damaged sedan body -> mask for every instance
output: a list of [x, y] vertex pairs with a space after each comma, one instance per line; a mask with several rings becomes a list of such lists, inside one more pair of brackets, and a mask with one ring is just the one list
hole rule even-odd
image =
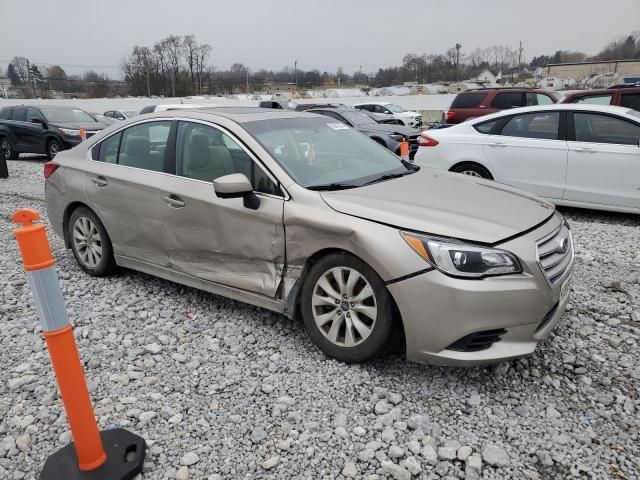
[[404, 332], [407, 360], [452, 365], [487, 363], [530, 354], [558, 323], [568, 301], [574, 254], [570, 228], [552, 205], [517, 190], [479, 179], [415, 167], [346, 125], [319, 115], [249, 108], [216, 108], [158, 113], [121, 122], [70, 151], [62, 153], [45, 167], [47, 208], [52, 225], [85, 271], [96, 276], [108, 275], [119, 265], [293, 316], [300, 316], [313, 342], [327, 355], [346, 362], [364, 361], [381, 352], [397, 328]]

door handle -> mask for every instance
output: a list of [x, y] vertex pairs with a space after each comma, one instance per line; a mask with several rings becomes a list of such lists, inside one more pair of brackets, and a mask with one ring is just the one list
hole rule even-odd
[[104, 187], [108, 185], [108, 183], [107, 179], [101, 176], [97, 176], [99, 177], [94, 177], [92, 178], [92, 182], [98, 187]]
[[504, 147], [508, 146], [507, 144], [499, 142], [495, 142], [491, 143], [487, 143], [488, 146], [497, 147]]
[[170, 207], [177, 208], [181, 208], [187, 205], [186, 204], [186, 203], [179, 198], [178, 196], [174, 195], [164, 196], [163, 199], [164, 201], [169, 204]]
[[577, 152], [594, 153], [596, 150], [592, 148], [584, 147], [576, 147], [574, 150]]

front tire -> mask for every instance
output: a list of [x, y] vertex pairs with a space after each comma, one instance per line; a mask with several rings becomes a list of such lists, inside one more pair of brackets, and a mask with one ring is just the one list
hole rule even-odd
[[0, 155], [4, 155], [5, 160], [14, 160], [18, 158], [18, 153], [15, 151], [8, 138], [4, 137], [0, 139]]
[[475, 163], [463, 163], [451, 169], [452, 172], [459, 173], [470, 176], [478, 178], [482, 178], [486, 179], [493, 180], [491, 173], [483, 166]]
[[108, 275], [114, 271], [116, 266], [113, 254], [112, 246], [110, 240], [104, 227], [94, 212], [85, 207], [81, 207], [73, 211], [69, 220], [68, 227], [68, 235], [70, 240], [71, 248], [76, 259], [81, 268], [91, 275], [99, 277]]
[[393, 323], [393, 301], [383, 281], [371, 267], [361, 260], [347, 253], [338, 253], [324, 257], [314, 264], [308, 274], [301, 292], [301, 311], [305, 326], [313, 342], [328, 356], [347, 363], [352, 363], [365, 361], [379, 354], [389, 341]]
[[53, 139], [48, 142], [47, 147], [47, 156], [49, 160], [53, 160], [58, 153], [62, 150], [62, 146], [58, 140]]

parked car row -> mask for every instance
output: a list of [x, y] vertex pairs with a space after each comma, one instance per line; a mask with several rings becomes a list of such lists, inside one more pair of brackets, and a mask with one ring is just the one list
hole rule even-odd
[[86, 273], [97, 276], [110, 274], [120, 265], [302, 319], [311, 339], [326, 355], [347, 362], [361, 362], [378, 354], [398, 335], [405, 339], [407, 360], [462, 366], [493, 362], [529, 354], [554, 330], [569, 300], [574, 254], [570, 227], [551, 204], [516, 189], [479, 178], [441, 172], [407, 163], [357, 130], [384, 127], [355, 109], [316, 109], [310, 112], [248, 108], [214, 108], [156, 113], [126, 120], [45, 164], [45, 194], [49, 221]]

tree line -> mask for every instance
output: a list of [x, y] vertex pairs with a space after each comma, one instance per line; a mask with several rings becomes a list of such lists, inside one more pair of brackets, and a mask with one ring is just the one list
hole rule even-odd
[[24, 57], [14, 57], [8, 66], [6, 74], [14, 91], [25, 97], [46, 97], [52, 90], [74, 96], [105, 97], [120, 95], [175, 97], [206, 94], [210, 95], [260, 91], [272, 84], [286, 84], [292, 89], [302, 90], [333, 86], [359, 86], [382, 87], [413, 81], [420, 83], [449, 82], [472, 78], [485, 69], [515, 78], [540, 66], [553, 63], [640, 58], [640, 32], [635, 32], [610, 42], [596, 55], [590, 56], [578, 51], [558, 50], [552, 54], [535, 56], [526, 62], [521, 43], [517, 47], [499, 45], [465, 51], [463, 45], [457, 44], [442, 54], [426, 53], [409, 53], [404, 56], [400, 65], [379, 69], [376, 73], [355, 72], [349, 75], [339, 66], [335, 72], [299, 69], [295, 63], [276, 71], [264, 69], [254, 70], [241, 63], [235, 63], [225, 70], [219, 70], [212, 63], [213, 49], [211, 45], [198, 42], [194, 35], [170, 35], [149, 46], [135, 46], [122, 64], [123, 80], [117, 80], [91, 70], [79, 75], [68, 75], [59, 65], [37, 66]]

